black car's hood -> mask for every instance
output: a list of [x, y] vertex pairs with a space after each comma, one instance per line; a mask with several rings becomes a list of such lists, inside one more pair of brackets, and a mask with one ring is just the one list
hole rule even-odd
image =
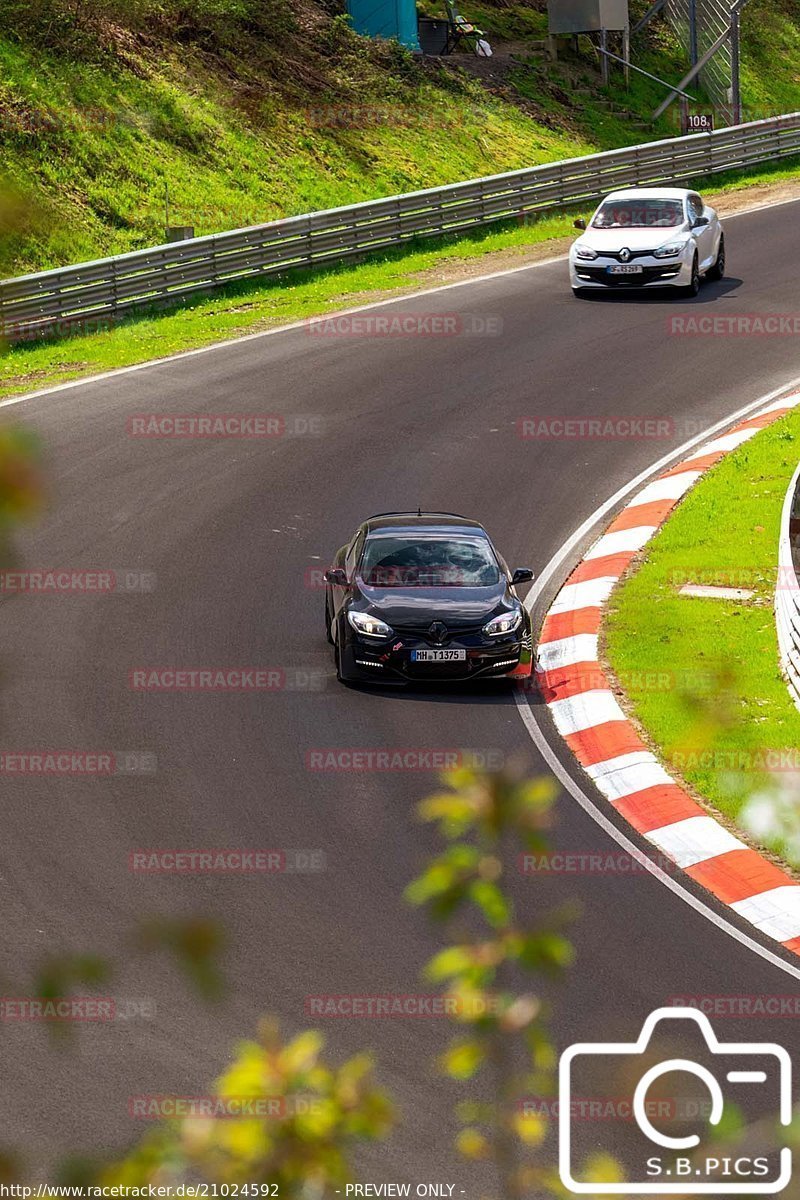
[[471, 624], [489, 618], [504, 601], [507, 605], [511, 600], [506, 580], [502, 578], [497, 584], [483, 587], [371, 587], [357, 580], [356, 590], [370, 609], [374, 610], [390, 625], [415, 625], [425, 622], [441, 621], [446, 624]]

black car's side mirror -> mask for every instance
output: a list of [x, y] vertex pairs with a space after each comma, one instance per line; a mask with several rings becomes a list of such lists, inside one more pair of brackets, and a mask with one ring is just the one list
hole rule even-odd
[[347, 587], [348, 583], [347, 575], [344, 569], [340, 568], [331, 568], [324, 572], [324, 581], [334, 586]]
[[587, 226], [586, 222], [583, 218], [578, 218], [574, 220], [574, 228], [581, 230], [586, 230]]
[[703, 227], [709, 225], [709, 218], [705, 217], [698, 217], [694, 223], [693, 228]]
[[511, 581], [512, 585], [516, 585], [534, 580], [534, 572], [528, 568], [518, 568], [513, 571]]

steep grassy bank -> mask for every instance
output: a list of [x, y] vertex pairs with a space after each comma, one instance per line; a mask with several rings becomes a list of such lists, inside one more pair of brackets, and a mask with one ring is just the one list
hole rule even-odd
[[[658, 86], [636, 77], [629, 93], [621, 91], [620, 77], [603, 93], [588, 45], [553, 67], [533, 47], [546, 25], [544, 0], [500, 5], [496, 0], [463, 0], [462, 8], [485, 24], [497, 52], [494, 59], [416, 60], [392, 44], [377, 44], [353, 35], [340, 11], [341, 0], [21, 0], [0, 0], [0, 169], [5, 176], [5, 203], [0, 208], [0, 274], [9, 275], [128, 250], [162, 241], [168, 201], [169, 223], [193, 225], [198, 234], [564, 157], [675, 132], [672, 114], [654, 131], [638, 129], [636, 118], [649, 114], [662, 93]], [[753, 45], [746, 98], [759, 105], [800, 108], [799, 0], [751, 0], [746, 25], [745, 62]], [[636, 60], [657, 74], [677, 79], [685, 63], [668, 27], [657, 21], [635, 45]], [[782, 49], [764, 69], [764, 56], [774, 43]], [[440, 10], [439, 0], [424, 0], [429, 12]]]

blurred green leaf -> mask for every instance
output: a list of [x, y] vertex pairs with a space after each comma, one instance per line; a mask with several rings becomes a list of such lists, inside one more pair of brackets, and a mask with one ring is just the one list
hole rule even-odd
[[471, 1078], [485, 1061], [486, 1049], [475, 1039], [453, 1042], [441, 1059], [443, 1070], [450, 1076], [457, 1079], [466, 1079]]

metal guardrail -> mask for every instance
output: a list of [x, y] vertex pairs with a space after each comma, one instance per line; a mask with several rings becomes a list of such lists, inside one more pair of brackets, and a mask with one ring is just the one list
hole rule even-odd
[[800, 154], [800, 112], [716, 131], [650, 143], [291, 218], [11, 279], [0, 282], [0, 332], [8, 341], [21, 340], [116, 317], [133, 309], [173, 302], [234, 282], [347, 260], [423, 237], [457, 233], [559, 206], [593, 202], [613, 188], [685, 181], [722, 171]]
[[796, 706], [800, 709], [800, 583], [798, 579], [797, 569], [800, 564], [800, 545], [795, 549], [796, 531], [800, 526], [800, 465], [790, 483], [784, 503], [782, 513], [778, 556], [779, 562], [778, 576], [775, 595], [775, 612], [781, 663], [791, 695]]

